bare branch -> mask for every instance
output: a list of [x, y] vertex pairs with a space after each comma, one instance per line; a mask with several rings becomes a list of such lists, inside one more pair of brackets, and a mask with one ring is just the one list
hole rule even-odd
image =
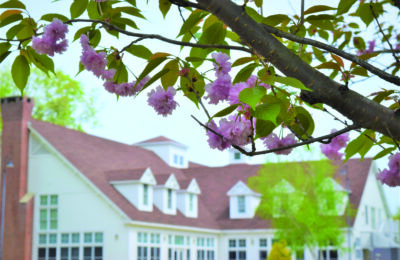
[[91, 19], [71, 19], [73, 20], [66, 21], [65, 24], [69, 24], [78, 22], [82, 22], [95, 23], [102, 24], [107, 30], [111, 30], [119, 32], [125, 35], [143, 38], [144, 39], [156, 39], [172, 44], [182, 46], [186, 46], [205, 49], [209, 48], [218, 49], [225, 49], [243, 51], [243, 52], [252, 53], [252, 51], [246, 48], [238, 46], [221, 45], [211, 44], [199, 44], [195, 43], [185, 42], [174, 40], [155, 34], [146, 34], [133, 32], [124, 30], [117, 27], [113, 25], [101, 20]]
[[399, 58], [395, 55], [393, 47], [386, 35], [383, 31], [378, 19], [373, 9], [373, 7], [370, 3], [370, 9], [373, 16], [378, 26], [380, 32], [383, 36], [385, 40], [388, 44], [392, 53], [392, 55], [394, 58], [397, 64], [400, 65], [400, 63]]
[[297, 36], [290, 33], [287, 33], [273, 27], [266, 25], [262, 24], [263, 28], [268, 32], [280, 37], [296, 42], [303, 44], [307, 44], [327, 51], [333, 53], [357, 64], [374, 74], [383, 79], [396, 85], [400, 86], [400, 78], [392, 75], [378, 68], [359, 58], [355, 55], [350, 54], [327, 44], [311, 39]]

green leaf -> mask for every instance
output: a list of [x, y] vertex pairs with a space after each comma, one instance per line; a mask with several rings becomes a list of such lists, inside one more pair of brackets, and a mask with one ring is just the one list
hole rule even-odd
[[[295, 118], [292, 119], [288, 122], [291, 126], [294, 132], [296, 132], [298, 136], [300, 136], [304, 138], [308, 138], [307, 135], [310, 136], [312, 135], [315, 128], [315, 126], [313, 118], [309, 112], [304, 108], [299, 106], [295, 106], [293, 113]], [[304, 133], [306, 132], [307, 134]]]
[[23, 92], [30, 74], [30, 67], [28, 62], [25, 56], [21, 55], [17, 56], [12, 65], [11, 70], [12, 77], [14, 82], [22, 94]]
[[311, 24], [317, 27], [325, 30], [334, 31], [334, 26], [332, 22], [328, 20], [311, 19], [307, 19], [306, 21]]
[[265, 87], [259, 86], [257, 86], [253, 88], [246, 88], [242, 90], [239, 94], [239, 100], [247, 104], [253, 109], [257, 108], [256, 107], [256, 106], [263, 96], [265, 95], [266, 91]]
[[359, 49], [364, 50], [366, 49], [366, 45], [364, 39], [361, 37], [354, 37], [353, 39], [353, 43], [356, 48]]
[[[154, 75], [143, 87], [141, 91], [142, 91], [152, 84], [153, 83], [159, 79], [164, 75], [169, 72], [169, 69], [164, 69]], [[138, 81], [136, 82], [139, 82], [139, 78]]]
[[236, 75], [233, 81], [233, 84], [240, 82], [245, 82], [251, 75], [257, 66], [257, 64], [253, 63], [250, 64], [240, 70]]
[[256, 60], [257, 60], [257, 57], [253, 56], [251, 57], [246, 57], [238, 58], [234, 63], [233, 61], [232, 67], [233, 67], [245, 64], [246, 63]]
[[358, 9], [358, 14], [363, 22], [368, 26], [374, 19], [374, 17], [372, 13], [371, 8], [369, 3], [363, 3], [365, 4], [361, 4]]
[[272, 123], [277, 124], [277, 117], [279, 116], [282, 106], [282, 101], [278, 98], [272, 95], [266, 95], [268, 96], [264, 96], [262, 100], [263, 104], [257, 106], [255, 110], [255, 117], [262, 120], [269, 121], [274, 122]]
[[328, 62], [326, 62], [319, 65], [314, 68], [319, 69], [331, 69], [339, 71], [341, 70], [341, 68], [337, 63], [330, 61]]
[[338, 5], [337, 11], [337, 15], [343, 14], [348, 12], [353, 5], [358, 1], [356, 0], [340, 0], [339, 4]]
[[365, 68], [358, 66], [357, 66], [351, 70], [350, 74], [355, 75], [357, 75], [366, 77], [370, 76], [368, 74], [368, 72]]
[[379, 53], [366, 53], [364, 54], [363, 54], [357, 57], [360, 59], [365, 60], [366, 60], [370, 59], [379, 55]]
[[87, 31], [88, 32], [90, 31], [92, 27], [91, 26], [87, 26], [85, 27], [80, 28], [76, 33], [75, 33], [73, 41], [74, 41], [80, 38], [81, 35], [83, 34], [87, 35]]
[[130, 26], [130, 27], [135, 29], [139, 29], [139, 28], [133, 20], [131, 19], [120, 17], [114, 17], [113, 16], [112, 21], [115, 22], [123, 24]]
[[53, 13], [49, 13], [51, 14], [46, 14], [41, 17], [40, 20], [42, 20], [52, 22], [54, 18], [55, 18], [63, 22], [65, 22], [69, 20], [66, 16], [59, 14]]
[[11, 51], [7, 51], [1, 54], [0, 55], [0, 63], [4, 61], [8, 56], [10, 53], [11, 55]]
[[366, 130], [355, 139], [350, 142], [347, 146], [345, 150], [345, 161], [346, 161], [350, 158], [357, 153], [360, 154], [362, 160], [367, 152], [370, 150], [374, 143], [371, 139], [366, 136], [366, 135], [370, 135], [372, 137], [374, 136], [374, 132], [370, 130]]
[[204, 17], [208, 15], [209, 14], [205, 12], [200, 10], [194, 10], [186, 20], [182, 26], [178, 35], [178, 36], [183, 35], [188, 32], [201, 21]]
[[291, 20], [287, 15], [279, 14], [275, 14], [277, 15], [272, 15], [267, 17], [262, 20], [262, 23], [271, 26], [275, 26], [284, 22], [287, 22]]
[[135, 86], [146, 76], [157, 67], [164, 61], [166, 60], [166, 57], [157, 57], [159, 58], [155, 58], [149, 61], [145, 68], [139, 76], [135, 85]]
[[24, 39], [34, 36], [36, 26], [36, 22], [31, 18], [25, 18], [19, 23], [24, 26], [19, 31], [17, 34], [17, 39]]
[[[19, 13], [15, 13], [4, 18], [3, 19], [3, 14], [8, 11], [15, 11], [13, 10], [6, 10], [0, 17], [0, 27], [3, 27], [10, 24], [23, 19], [23, 16]], [[19, 11], [18, 9], [17, 11]]]
[[248, 6], [246, 6], [245, 9], [246, 13], [253, 19], [257, 22], [260, 23], [263, 21], [264, 17], [257, 12], [257, 11], [252, 8]]
[[87, 8], [88, 15], [90, 19], [101, 19], [102, 16], [99, 13], [98, 7], [98, 3], [95, 1], [89, 1]]
[[383, 91], [376, 95], [373, 99], [373, 101], [379, 104], [380, 103], [386, 98], [395, 92], [394, 90], [390, 90], [386, 91]]
[[276, 127], [276, 126], [272, 121], [268, 121], [260, 119], [257, 119], [256, 122], [255, 130], [256, 132], [256, 137], [254, 138], [265, 137], [272, 133], [272, 132]]
[[383, 150], [376, 154], [373, 158], [373, 160], [376, 160], [385, 156], [389, 154], [398, 148], [394, 147], [391, 147], [389, 148], [383, 149]]
[[221, 110], [215, 114], [213, 115], [209, 121], [212, 121], [210, 120], [216, 117], [223, 117], [230, 114], [238, 108], [239, 104], [233, 104], [235, 105], [231, 105]]
[[294, 78], [290, 77], [275, 77], [275, 82], [277, 82], [286, 85], [294, 87], [300, 89], [304, 90], [313, 91], [304, 86], [304, 84], [300, 81]]
[[8, 51], [10, 49], [11, 45], [9, 42], [4, 42], [0, 43], [0, 56], [4, 53]]
[[131, 54], [140, 58], [148, 60], [152, 55], [152, 52], [146, 47], [142, 45], [133, 45], [128, 48], [125, 50]]
[[309, 8], [305, 11], [304, 10], [304, 15], [307, 15], [313, 13], [326, 11], [331, 10], [336, 10], [336, 8], [324, 5], [316, 5], [314, 6], [313, 6]]
[[112, 9], [117, 13], [123, 12], [130, 15], [134, 16], [144, 19], [146, 18], [141, 14], [140, 9], [133, 7], [119, 7]]
[[48, 70], [49, 71], [55, 74], [54, 68], [54, 64], [53, 60], [46, 55], [44, 54], [39, 54], [33, 49], [29, 46], [27, 48], [30, 58], [30, 59], [35, 65], [38, 68], [47, 74], [48, 74]]
[[344, 63], [342, 59], [338, 56], [331, 53], [331, 56], [336, 62], [340, 67], [344, 68]]
[[13, 8], [26, 9], [25, 5], [19, 1], [17, 0], [10, 0], [5, 2], [1, 4], [0, 3], [0, 8]]
[[169, 87], [173, 86], [176, 82], [178, 78], [179, 66], [179, 62], [176, 60], [171, 60], [165, 65], [163, 69], [169, 69], [168, 73], [164, 74], [161, 78], [161, 82], [164, 89], [166, 89]]
[[113, 81], [117, 83], [119, 83], [118, 84], [127, 82], [128, 80], [128, 72], [126, 68], [126, 65], [120, 60], [110, 64], [109, 68], [113, 68], [116, 69], [115, 76], [114, 74]]
[[185, 60], [189, 62], [202, 62], [206, 59], [205, 58], [197, 57], [193, 57], [187, 56], [189, 57], [185, 57]]
[[166, 15], [170, 9], [171, 5], [171, 2], [168, 0], [159, 0], [159, 8], [161, 12], [161, 14], [162, 12], [164, 19]]
[[71, 18], [73, 19], [78, 17], [82, 15], [85, 11], [88, 5], [88, 0], [74, 0], [70, 7]]
[[203, 32], [200, 37], [199, 42], [201, 44], [219, 44], [223, 43], [226, 33], [226, 29], [224, 29], [224, 24], [220, 22], [215, 22], [207, 27]]
[[312, 47], [312, 48], [315, 58], [321, 62], [326, 62], [326, 58], [324, 57], [324, 53], [319, 49], [315, 47]]
[[18, 34], [20, 30], [26, 26], [23, 24], [18, 24], [13, 26], [7, 31], [6, 36], [6, 38], [11, 40], [12, 39]]

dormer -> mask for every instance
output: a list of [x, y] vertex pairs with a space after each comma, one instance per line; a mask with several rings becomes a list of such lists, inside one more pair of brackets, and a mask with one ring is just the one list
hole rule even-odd
[[257, 207], [258, 207], [260, 200], [261, 195], [253, 191], [244, 183], [241, 181], [239, 181], [227, 192], [227, 196], [229, 196], [229, 211], [231, 219], [238, 219], [253, 218]]
[[229, 156], [229, 164], [248, 164], [250, 163], [250, 159], [251, 157], [245, 155], [235, 149], [231, 148], [228, 152]]
[[[140, 177], [141, 178], [135, 179], [112, 181], [111, 183], [120, 193], [140, 211], [149, 211], [149, 212], [153, 211], [153, 200], [154, 186], [156, 185], [156, 181], [154, 176], [150, 168], [147, 168], [141, 175], [139, 171]], [[134, 173], [129, 175], [132, 177], [138, 174]]]
[[337, 215], [342, 216], [345, 212], [346, 207], [348, 203], [349, 196], [348, 196], [351, 192], [350, 190], [346, 189], [336, 181], [331, 178], [326, 178], [317, 186], [317, 191], [320, 196], [318, 196], [318, 203], [319, 209], [323, 214], [328, 215]]
[[177, 201], [177, 192], [180, 188], [176, 178], [174, 174], [168, 175], [157, 175], [157, 179], [158, 185], [154, 187], [154, 203], [160, 211], [166, 214], [176, 215]]
[[170, 166], [177, 168], [188, 168], [187, 148], [188, 147], [184, 145], [175, 141], [162, 136], [161, 136], [134, 144], [141, 147], [152, 151]]
[[182, 214], [186, 216], [187, 217], [193, 218], [197, 218], [198, 216], [198, 196], [201, 192], [199, 187], [195, 179], [192, 179], [186, 189], [177, 191], [177, 204], [178, 210], [182, 212]]

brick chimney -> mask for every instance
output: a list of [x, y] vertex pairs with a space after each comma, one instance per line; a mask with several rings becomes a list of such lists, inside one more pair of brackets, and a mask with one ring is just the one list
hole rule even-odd
[[[33, 106], [33, 102], [32, 98], [12, 97], [0, 99], [3, 124], [2, 134], [1, 153], [0, 203], [1, 218], [0, 221], [3, 221], [3, 234], [2, 245], [0, 245], [2, 251], [1, 260], [32, 260], [32, 232], [33, 210], [33, 199], [25, 203], [20, 202], [21, 198], [27, 193], [28, 169], [28, 129], [27, 125], [31, 117]], [[8, 167], [11, 161], [14, 167]], [[3, 194], [5, 194], [5, 198], [3, 202]]]

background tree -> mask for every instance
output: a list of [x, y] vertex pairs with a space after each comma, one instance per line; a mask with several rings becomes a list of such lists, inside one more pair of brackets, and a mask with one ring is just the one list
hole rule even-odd
[[[37, 119], [54, 123], [58, 125], [64, 126], [82, 131], [82, 127], [83, 123], [91, 125], [96, 123], [95, 115], [96, 111], [91, 94], [85, 94], [81, 85], [78, 81], [72, 79], [67, 75], [58, 70], [55, 75], [47, 75], [37, 69], [34, 69], [27, 87], [23, 94], [34, 98], [35, 106], [34, 105], [33, 117]], [[0, 78], [1, 83], [0, 88], [0, 98], [19, 94], [12, 79], [11, 74], [7, 71], [0, 71]], [[0, 115], [0, 130], [2, 129], [1, 114]]]
[[[261, 0], [247, 1], [213, 0], [162, 0], [158, 2], [161, 13], [166, 17], [172, 7], [180, 9], [181, 28], [177, 40], [139, 31], [135, 21], [145, 18], [134, 0], [119, 1], [105, 0], [74, 0], [67, 15], [48, 13], [37, 19], [30, 17], [26, 6], [18, 0], [10, 0], [0, 4], [5, 9], [0, 16], [0, 27], [8, 26], [0, 46], [0, 60], [5, 60], [12, 50], [19, 50], [19, 55], [14, 59], [11, 71], [15, 84], [21, 91], [25, 88], [31, 64], [46, 72], [54, 72], [54, 63], [51, 57], [67, 49], [68, 24], [79, 27], [73, 39], [80, 39], [82, 50], [79, 70], [88, 70], [104, 81], [104, 89], [121, 97], [137, 95], [160, 79], [162, 87], [150, 91], [149, 103], [160, 115], [167, 116], [178, 107], [174, 97], [176, 91], [180, 91], [198, 107], [204, 110], [207, 120], [197, 121], [208, 131], [210, 147], [222, 150], [232, 146], [243, 153], [251, 156], [273, 152], [287, 154], [291, 148], [316, 142], [330, 143], [334, 137], [352, 130], [359, 131], [360, 135], [348, 144], [345, 151], [346, 160], [358, 153], [362, 159], [373, 146], [382, 149], [374, 155], [375, 159], [393, 153], [399, 147], [400, 129], [398, 94], [400, 62], [398, 56], [400, 46], [397, 20], [388, 18], [399, 16], [399, 1], [372, 1], [340, 0], [330, 6], [316, 5], [305, 8], [306, 2], [301, 0], [301, 11], [296, 14], [275, 14], [264, 16], [263, 8], [269, 6]], [[344, 129], [317, 137], [313, 136], [319, 121], [314, 119], [308, 110], [319, 110], [331, 115], [331, 107], [344, 117], [333, 116], [333, 120], [342, 120]], [[188, 48], [189, 56], [182, 58], [171, 53], [167, 49], [154, 53], [139, 43], [145, 39], [154, 39]], [[369, 94], [361, 94], [351, 89], [354, 82], [364, 78], [368, 79], [372, 75], [379, 77], [384, 87]], [[146, 68], [134, 79], [129, 76], [125, 53], [147, 61]], [[393, 178], [400, 178], [399, 170], [390, 169], [381, 175], [381, 180], [391, 186], [399, 185]], [[211, 104], [226, 103], [225, 109], [213, 115], [208, 112], [204, 100]], [[103, 34], [113, 37], [127, 36], [129, 40], [102, 45]], [[267, 150], [259, 149], [254, 142], [258, 139], [264, 140]], [[229, 74], [232, 67], [238, 68], [234, 78]], [[240, 56], [231, 63], [229, 56]], [[215, 72], [215, 77], [209, 74], [210, 66]], [[370, 40], [367, 44], [363, 38]]]
[[[303, 251], [306, 246], [316, 259], [315, 250], [317, 247], [322, 248], [330, 246], [341, 247], [344, 240], [344, 229], [346, 226], [346, 215], [351, 213], [351, 206], [348, 206], [348, 195], [346, 191], [338, 188], [339, 186], [333, 178], [335, 173], [335, 167], [328, 160], [323, 161], [286, 163], [274, 164], [267, 164], [262, 167], [257, 176], [249, 178], [249, 186], [261, 194], [261, 201], [257, 210], [257, 214], [263, 218], [272, 220], [272, 226], [277, 229], [273, 236], [279, 240], [285, 240], [293, 251]], [[349, 209], [345, 212], [346, 207]]]
[[282, 241], [273, 243], [272, 248], [266, 260], [291, 260], [291, 256], [289, 248], [288, 249], [286, 243], [283, 239]]

